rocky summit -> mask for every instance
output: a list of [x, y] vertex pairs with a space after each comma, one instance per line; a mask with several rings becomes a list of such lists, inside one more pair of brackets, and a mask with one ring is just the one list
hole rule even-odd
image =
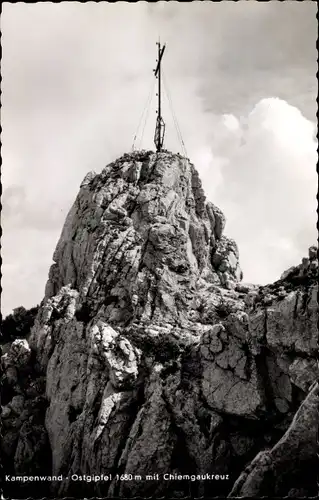
[[318, 359], [317, 247], [311, 247], [300, 265], [290, 269], [274, 284], [261, 286], [244, 283], [236, 243], [224, 234], [225, 218], [220, 209], [207, 200], [197, 171], [187, 158], [164, 151], [158, 153], [140, 151], [125, 155], [109, 165], [99, 175], [91, 171], [83, 181], [77, 198], [67, 217], [54, 254], [44, 297], [30, 335], [7, 346], [1, 359], [2, 377], [2, 403], [1, 442], [4, 495], [13, 498], [72, 497], [210, 497], [313, 496], [317, 495]]

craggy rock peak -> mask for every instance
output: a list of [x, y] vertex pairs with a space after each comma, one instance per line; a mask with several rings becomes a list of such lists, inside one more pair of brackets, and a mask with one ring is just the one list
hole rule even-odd
[[[117, 161], [107, 166], [100, 175], [88, 174], [84, 180], [78, 197], [68, 216], [53, 258], [55, 263], [51, 268], [49, 281], [46, 290], [46, 299], [55, 296], [63, 286], [69, 286], [80, 293], [77, 302], [84, 308], [83, 313], [93, 318], [102, 306], [110, 324], [124, 325], [134, 318], [138, 321], [150, 320], [162, 322], [164, 312], [167, 321], [184, 327], [194, 322], [192, 316], [194, 310], [193, 297], [196, 287], [207, 284], [223, 285], [231, 289], [242, 276], [238, 263], [238, 250], [235, 242], [223, 235], [225, 217], [218, 208], [206, 200], [198, 174], [192, 164], [181, 157], [166, 153], [158, 155], [150, 152], [125, 155]], [[185, 301], [182, 307], [178, 302]]]
[[[7, 490], [16, 497], [51, 495], [55, 497], [76, 496], [143, 497], [228, 496], [314, 496], [317, 492], [315, 468], [318, 419], [318, 363], [317, 250], [310, 247], [309, 257], [274, 284], [264, 287], [242, 283], [236, 243], [224, 235], [225, 219], [220, 210], [206, 199], [196, 170], [188, 160], [167, 152], [157, 154], [143, 151], [126, 155], [106, 167], [101, 174], [88, 173], [82, 184], [80, 192], [67, 218], [55, 252], [44, 298], [28, 342], [16, 340], [2, 357], [4, 396], [2, 411], [3, 445], [7, 473], [61, 475], [63, 479], [46, 485], [6, 483]], [[104, 476], [100, 481], [74, 481], [77, 476]], [[267, 486], [267, 477], [271, 477], [271, 487]]]

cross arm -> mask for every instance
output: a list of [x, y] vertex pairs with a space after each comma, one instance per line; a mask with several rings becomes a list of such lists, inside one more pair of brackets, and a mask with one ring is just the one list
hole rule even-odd
[[154, 71], [156, 77], [159, 70], [159, 67], [163, 56], [166, 45], [164, 45], [160, 51], [159, 56], [159, 57], [156, 69]]

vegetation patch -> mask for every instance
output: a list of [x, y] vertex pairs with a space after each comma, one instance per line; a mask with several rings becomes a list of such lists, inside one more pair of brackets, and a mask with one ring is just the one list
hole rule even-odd
[[18, 307], [13, 310], [13, 314], [9, 314], [5, 319], [1, 320], [1, 325], [0, 342], [4, 343], [13, 341], [18, 338], [24, 338], [30, 333], [31, 329], [34, 324], [35, 319], [39, 309], [39, 305], [38, 305], [28, 310], [22, 306]]

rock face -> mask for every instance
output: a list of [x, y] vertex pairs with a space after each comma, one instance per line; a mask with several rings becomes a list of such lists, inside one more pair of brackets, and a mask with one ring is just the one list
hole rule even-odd
[[240, 476], [236, 482], [229, 496], [243, 497], [268, 496], [276, 496], [280, 498], [282, 494], [287, 494], [287, 483], [291, 488], [287, 496], [309, 497], [308, 492], [312, 492], [312, 496], [316, 496], [317, 486], [313, 472], [317, 468], [318, 434], [319, 391], [319, 386], [316, 382], [296, 414], [289, 428], [285, 434], [271, 450], [260, 452]]
[[[243, 284], [236, 243], [224, 235], [225, 217], [217, 207], [206, 200], [197, 171], [187, 159], [165, 152], [157, 154], [142, 151], [126, 155], [106, 167], [101, 174], [89, 173], [82, 183], [80, 192], [67, 218], [54, 255], [44, 298], [28, 342], [12, 344], [10, 352], [2, 357], [3, 383], [8, 387], [1, 417], [8, 430], [2, 444], [12, 474], [47, 474], [60, 477], [45, 484], [48, 494], [60, 498], [71, 496], [148, 497], [179, 496], [263, 495], [271, 461], [281, 470], [297, 469], [299, 481], [288, 471], [281, 482], [278, 475], [266, 495], [313, 495], [316, 481], [309, 472], [303, 484], [302, 474], [316, 458], [314, 441], [318, 424], [317, 389], [310, 389], [318, 375], [318, 328], [316, 252], [312, 246], [310, 258], [274, 284], [265, 287]], [[16, 496], [26, 496], [25, 491], [17, 482], [4, 485]], [[27, 493], [35, 499], [39, 491], [27, 483]], [[297, 451], [302, 444], [307, 448], [298, 459]], [[11, 415], [21, 412], [19, 423]], [[50, 459], [46, 461], [39, 459], [43, 453]], [[38, 398], [44, 403], [38, 412]]]
[[[16, 475], [49, 474], [51, 470], [51, 450], [47, 432], [44, 424], [45, 414], [48, 405], [45, 395], [45, 378], [37, 369], [35, 358], [26, 340], [15, 340], [11, 345], [8, 351], [1, 358], [1, 456], [5, 474]], [[29, 484], [21, 484], [17, 493], [24, 497], [33, 495], [34, 488], [29, 488]], [[13, 498], [17, 488], [11, 488], [11, 483], [4, 483], [4, 490], [8, 498]], [[46, 492], [46, 485], [38, 484], [36, 495], [43, 496]]]

